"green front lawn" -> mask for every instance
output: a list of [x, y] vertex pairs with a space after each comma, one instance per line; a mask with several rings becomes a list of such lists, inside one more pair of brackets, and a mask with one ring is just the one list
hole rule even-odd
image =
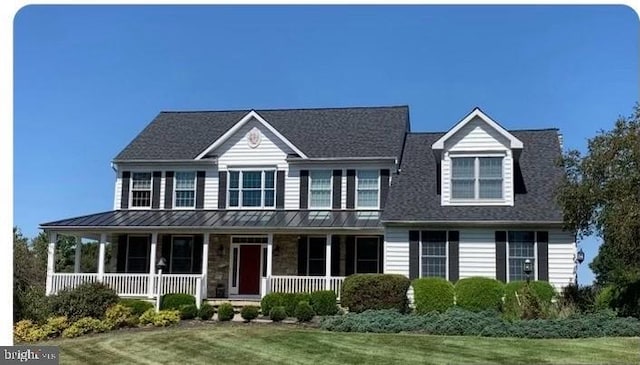
[[504, 339], [473, 337], [454, 337], [405, 334], [337, 333], [291, 325], [240, 324], [236, 323], [213, 323], [196, 326], [182, 326], [177, 328], [128, 331], [119, 331], [74, 339], [63, 339], [46, 342], [42, 344], [61, 346], [61, 364], [208, 364], [216, 363], [247, 364], [293, 363], [300, 364], [423, 364], [427, 363], [444, 364], [458, 363], [471, 364], [487, 364], [491, 363], [508, 364], [599, 364], [603, 363], [636, 364], [640, 362], [640, 338], [605, 338], [561, 340], [556, 339], [546, 340]]

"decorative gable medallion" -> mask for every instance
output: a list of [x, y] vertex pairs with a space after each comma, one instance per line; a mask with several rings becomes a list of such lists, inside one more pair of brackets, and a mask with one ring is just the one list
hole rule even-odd
[[261, 142], [261, 134], [260, 130], [256, 127], [255, 127], [248, 132], [246, 137], [248, 145], [252, 148], [255, 148], [259, 146]]

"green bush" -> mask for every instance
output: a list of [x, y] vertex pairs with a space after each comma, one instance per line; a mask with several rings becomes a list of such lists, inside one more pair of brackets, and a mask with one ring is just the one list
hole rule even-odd
[[285, 308], [282, 306], [274, 306], [269, 313], [269, 315], [270, 319], [274, 322], [279, 322], [285, 319], [287, 316]]
[[30, 320], [21, 320], [14, 325], [14, 340], [17, 342], [34, 342], [44, 340], [47, 336], [47, 332], [40, 326]]
[[596, 288], [592, 286], [578, 286], [572, 284], [564, 287], [559, 299], [560, 303], [564, 305], [572, 305], [579, 313], [592, 313], [595, 309]]
[[622, 316], [630, 316], [640, 318], [640, 280], [636, 279], [637, 280], [618, 284], [612, 303], [617, 312]]
[[147, 301], [138, 299], [120, 299], [118, 303], [126, 307], [131, 308], [132, 314], [138, 317], [148, 310], [154, 308], [153, 304]]
[[71, 338], [80, 336], [85, 334], [92, 333], [98, 333], [107, 331], [109, 329], [107, 325], [102, 321], [98, 319], [89, 317], [84, 317], [79, 319], [73, 323], [67, 328], [62, 332], [62, 336], [66, 338]]
[[41, 288], [31, 287], [19, 294], [14, 292], [14, 298], [16, 294], [19, 298], [19, 303], [14, 303], [14, 309], [19, 311], [17, 319], [29, 319], [36, 323], [43, 323], [52, 315], [50, 303], [50, 297], [45, 296], [45, 291]]
[[281, 296], [283, 297], [283, 302], [282, 304], [285, 308], [286, 313], [290, 317], [295, 317], [295, 313], [297, 305], [301, 301], [305, 301], [310, 302], [310, 295], [307, 293], [285, 293]]
[[56, 315], [65, 316], [72, 322], [84, 317], [103, 318], [107, 308], [117, 303], [119, 299], [115, 291], [109, 287], [101, 283], [87, 283], [78, 286], [74, 289], [66, 289], [61, 291], [56, 295], [51, 297], [50, 301], [52, 312]]
[[312, 320], [315, 314], [313, 309], [309, 303], [310, 302], [304, 301], [300, 301], [296, 307], [295, 313], [295, 317], [297, 318], [299, 322], [307, 322]]
[[613, 303], [615, 292], [615, 286], [610, 285], [604, 287], [600, 290], [596, 296], [595, 301], [595, 310], [601, 310], [610, 309], [613, 307]]
[[412, 284], [414, 293], [414, 302], [417, 314], [425, 314], [434, 311], [443, 312], [454, 306], [454, 288], [453, 284], [445, 279], [436, 277], [430, 277], [428, 278], [421, 278], [414, 280]]
[[109, 329], [115, 329], [132, 325], [134, 322], [132, 318], [133, 316], [134, 318], [132, 309], [121, 304], [117, 304], [110, 307], [106, 310], [105, 317], [104, 321]]
[[338, 311], [337, 300], [335, 292], [331, 290], [325, 290], [323, 291], [317, 291], [310, 293], [310, 299], [309, 303], [312, 307], [315, 313], [320, 316], [335, 315]]
[[191, 319], [195, 318], [198, 314], [198, 309], [195, 304], [186, 304], [188, 305], [183, 305], [179, 308], [181, 319]]
[[69, 323], [67, 318], [63, 316], [56, 317], [52, 317], [48, 318], [46, 322], [42, 327], [46, 334], [47, 338], [51, 338], [58, 337], [65, 329], [69, 327]]
[[211, 304], [203, 303], [198, 313], [198, 317], [202, 320], [210, 320], [213, 316], [215, 312], [214, 308]]
[[284, 306], [284, 293], [276, 292], [272, 292], [265, 295], [261, 300], [261, 310], [263, 314], [270, 313], [272, 308], [276, 306]]
[[181, 306], [186, 305], [196, 305], [195, 297], [191, 295], [187, 294], [179, 293], [169, 293], [162, 296], [161, 300], [160, 309], [163, 310], [180, 310]]
[[243, 306], [240, 312], [241, 316], [245, 321], [245, 322], [249, 322], [254, 319], [258, 317], [259, 313], [260, 307], [252, 305]]
[[343, 283], [341, 295], [341, 306], [348, 307], [350, 312], [362, 312], [369, 309], [379, 310], [380, 309], [395, 309], [401, 312], [408, 312], [408, 306], [407, 291], [410, 285], [410, 280], [403, 275], [389, 274], [356, 274], [347, 277]]
[[154, 314], [153, 325], [157, 327], [164, 327], [169, 326], [180, 323], [180, 310], [162, 310]]
[[513, 281], [505, 285], [505, 290], [503, 309], [505, 318], [512, 319], [521, 318], [519, 319], [547, 318], [550, 314], [552, 300], [556, 294], [554, 288], [547, 281], [533, 281], [529, 283], [528, 290], [525, 288], [527, 284], [526, 281]]
[[232, 320], [235, 314], [234, 311], [232, 304], [227, 302], [228, 303], [223, 303], [219, 305], [218, 310], [218, 320], [221, 321], [228, 321]]
[[140, 325], [146, 325], [153, 324], [156, 314], [156, 313], [155, 309], [151, 308], [150, 308], [141, 315], [140, 316], [138, 320]]
[[494, 310], [501, 310], [504, 291], [504, 285], [497, 280], [483, 277], [472, 277], [459, 280], [455, 285], [456, 305], [461, 308], [473, 311]]

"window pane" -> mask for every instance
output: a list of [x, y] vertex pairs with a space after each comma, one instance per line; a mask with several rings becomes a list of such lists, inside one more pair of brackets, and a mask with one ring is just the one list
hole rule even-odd
[[274, 194], [274, 190], [272, 189], [267, 189], [269, 190], [265, 190], [265, 207], [272, 207], [275, 205]]
[[129, 257], [144, 257], [148, 256], [148, 243], [149, 245], [148, 237], [131, 236], [129, 237], [128, 254]]
[[133, 191], [132, 194], [132, 206], [135, 207], [147, 207], [151, 205], [151, 191]]
[[175, 202], [176, 207], [193, 207], [195, 202], [195, 195], [194, 191], [176, 191], [176, 204]]
[[531, 279], [535, 278], [535, 272], [536, 268], [535, 263], [535, 233], [532, 231], [508, 231], [509, 261], [509, 281], [520, 280], [525, 280], [526, 276], [524, 273], [524, 263], [527, 258], [532, 262], [532, 270]]
[[239, 203], [239, 191], [237, 190], [233, 190], [229, 191], [229, 206], [232, 207], [238, 207]]
[[261, 206], [261, 190], [243, 190], [242, 195], [242, 206], [247, 207], [257, 207]]
[[378, 190], [358, 190], [357, 203], [357, 207], [374, 207], [374, 208], [378, 206]]
[[479, 159], [479, 178], [502, 178], [502, 163], [503, 159], [500, 157], [483, 157]]
[[310, 259], [308, 263], [309, 264], [308, 269], [309, 276], [324, 276], [326, 267], [325, 262], [324, 260], [320, 260]]
[[262, 186], [262, 172], [260, 171], [243, 171], [242, 176], [242, 185], [243, 189], [246, 188], [261, 188]]
[[452, 164], [452, 179], [475, 179], [474, 166], [475, 162], [475, 158], [471, 157], [471, 158], [451, 158]]
[[274, 171], [265, 171], [265, 188], [274, 188]]
[[230, 171], [229, 174], [229, 187], [232, 188], [239, 188], [239, 172], [237, 171]]
[[143, 173], [133, 173], [132, 176], [132, 189], [151, 189], [151, 173], [147, 172]]
[[439, 277], [446, 278], [446, 257], [422, 257], [422, 277]]
[[378, 189], [378, 171], [374, 170], [358, 170], [357, 173], [358, 185], [358, 189]]
[[326, 237], [309, 237], [309, 243], [308, 254], [310, 259], [322, 259], [324, 260], [326, 252]]
[[479, 199], [498, 199], [502, 198], [502, 189], [503, 185], [501, 179], [497, 180], [487, 180], [479, 179]]
[[311, 181], [310, 185], [311, 189], [320, 189], [331, 190], [331, 171], [323, 171], [311, 170], [310, 173], [310, 179]]
[[357, 237], [357, 259], [368, 259], [377, 261], [378, 257], [378, 245], [379, 241], [377, 237]]
[[375, 260], [357, 260], [356, 271], [356, 273], [378, 273], [378, 262]]
[[176, 184], [176, 190], [193, 190], [195, 187], [195, 172], [176, 172], [175, 176]]
[[190, 237], [179, 237], [173, 239], [172, 245], [171, 258], [171, 273], [187, 273], [191, 272], [192, 261], [193, 245], [193, 239]]
[[[522, 258], [509, 258], [509, 281], [526, 280], [526, 276], [524, 272], [524, 263], [526, 259]], [[530, 258], [532, 266], [532, 272], [530, 278], [532, 281], [535, 277], [535, 273], [536, 269], [535, 260], [534, 258]]]
[[310, 190], [310, 208], [326, 208], [331, 206], [331, 192], [322, 190]]
[[127, 273], [144, 273], [148, 272], [149, 268], [147, 260], [147, 258], [137, 258], [129, 257], [127, 265]]
[[453, 199], [474, 199], [475, 195], [474, 190], [474, 180], [452, 180], [452, 190], [451, 194]]

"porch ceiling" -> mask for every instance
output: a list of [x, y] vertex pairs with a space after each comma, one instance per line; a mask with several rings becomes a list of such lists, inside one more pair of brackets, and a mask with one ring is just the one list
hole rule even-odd
[[371, 229], [382, 228], [379, 211], [319, 211], [297, 210], [150, 210], [115, 210], [40, 224], [42, 229], [120, 229], [124, 228], [183, 229], [235, 229], [239, 228], [276, 229]]

